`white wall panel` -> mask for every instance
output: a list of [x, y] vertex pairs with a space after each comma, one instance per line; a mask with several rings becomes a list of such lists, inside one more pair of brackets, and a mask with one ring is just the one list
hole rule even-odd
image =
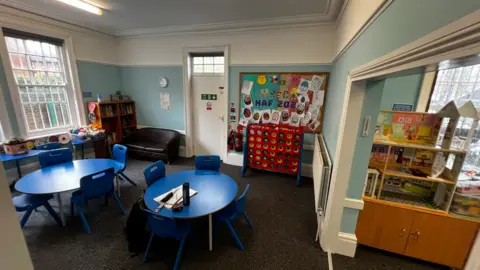
[[195, 35], [169, 35], [152, 37], [120, 38], [119, 53], [119, 63], [123, 65], [182, 65], [183, 47], [190, 47], [230, 45], [230, 64], [235, 65], [289, 64], [318, 64], [331, 63], [334, 49], [335, 29], [334, 25], [326, 25], [322, 26], [264, 30]]

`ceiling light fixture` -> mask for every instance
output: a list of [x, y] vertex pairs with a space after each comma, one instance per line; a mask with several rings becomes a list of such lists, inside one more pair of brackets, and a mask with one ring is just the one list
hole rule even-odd
[[98, 15], [102, 15], [102, 9], [99, 8], [89, 3], [79, 0], [58, 0], [56, 1], [62, 2], [77, 8], [93, 13]]

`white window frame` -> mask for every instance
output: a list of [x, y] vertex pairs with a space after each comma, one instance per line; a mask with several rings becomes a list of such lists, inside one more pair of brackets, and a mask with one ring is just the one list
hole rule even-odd
[[[192, 76], [197, 77], [221, 77], [225, 76], [225, 61], [225, 56], [226, 55], [220, 56], [224, 58], [224, 63], [222, 64], [217, 64], [219, 65], [223, 65], [223, 72], [205, 72], [197, 73], [193, 71], [194, 69], [195, 64], [193, 63], [195, 57], [203, 57], [201, 58], [207, 57], [211, 57], [207, 55], [203, 56], [197, 56], [193, 55], [191, 57], [192, 59], [191, 63], [192, 67]], [[200, 65], [205, 66], [204, 62]], [[213, 66], [214, 69], [215, 65], [215, 64], [211, 64]], [[217, 57], [215, 56], [210, 56], [213, 57]], [[207, 65], [211, 65], [209, 64], [207, 64]]]
[[3, 93], [3, 90], [0, 84], [0, 128], [1, 128], [3, 132], [4, 138], [0, 138], [0, 146], [3, 142], [3, 140], [7, 140], [12, 138], [13, 137], [13, 133], [10, 120], [9, 117], [6, 104]]
[[0, 31], [0, 55], [3, 62], [7, 83], [15, 110], [15, 114], [21, 138], [31, 139], [66, 133], [73, 127], [86, 124], [86, 120], [82, 94], [78, 78], [78, 72], [76, 66], [76, 59], [74, 54], [72, 38], [68, 36], [60, 36], [54, 33], [47, 33], [42, 31], [38, 31], [30, 29], [24, 29], [17, 27], [4, 26], [22, 31], [64, 40], [62, 51], [65, 71], [65, 75], [67, 83], [66, 88], [70, 104], [71, 116], [72, 121], [71, 126], [59, 128], [37, 131], [28, 132], [26, 119], [22, 109], [20, 95], [17, 84], [15, 80], [9, 54], [6, 45], [6, 41], [2, 31]]

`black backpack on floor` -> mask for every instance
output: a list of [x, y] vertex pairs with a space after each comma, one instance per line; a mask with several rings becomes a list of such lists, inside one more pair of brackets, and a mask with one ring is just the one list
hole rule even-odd
[[128, 249], [131, 254], [132, 258], [138, 255], [142, 252], [144, 252], [147, 246], [150, 234], [148, 226], [148, 222], [146, 213], [142, 210], [146, 207], [143, 197], [139, 197], [133, 205], [131, 210], [127, 218], [125, 229], [125, 232], [128, 243]]

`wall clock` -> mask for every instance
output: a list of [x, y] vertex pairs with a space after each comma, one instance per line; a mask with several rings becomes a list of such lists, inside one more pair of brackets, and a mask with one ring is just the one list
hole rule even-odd
[[168, 79], [165, 77], [160, 77], [159, 82], [161, 87], [164, 88], [168, 86]]

